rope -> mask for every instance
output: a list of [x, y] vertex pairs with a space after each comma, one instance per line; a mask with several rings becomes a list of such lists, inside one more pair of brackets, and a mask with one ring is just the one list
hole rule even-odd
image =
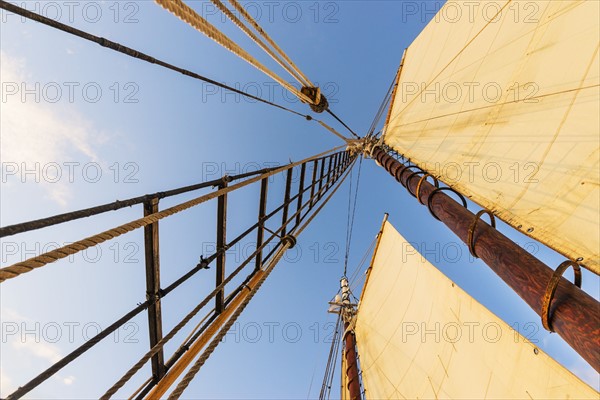
[[328, 108], [326, 111], [332, 116], [346, 128], [356, 139], [360, 139], [360, 137], [345, 123], [336, 115]]
[[303, 82], [301, 82], [304, 86], [311, 87], [315, 86], [312, 83], [292, 61], [287, 55], [270, 37], [259, 25], [245, 9], [241, 6], [237, 0], [228, 0], [234, 7], [254, 28], [258, 33], [262, 35], [265, 40], [279, 53], [288, 64], [297, 74]]
[[[155, 199], [161, 199], [197, 190], [216, 186], [223, 181], [222, 178], [217, 179], [179, 188], [140, 196], [124, 200], [120, 200], [89, 208], [52, 216], [32, 221], [25, 222], [0, 228], [0, 238], [46, 227], [104, 213], [109, 211], [113, 211], [139, 204]], [[275, 170], [278, 167], [272, 167], [227, 177], [233, 181]]]
[[[328, 388], [327, 397], [327, 399], [330, 399], [332, 386], [333, 386], [333, 381], [337, 364], [339, 351], [341, 347], [340, 345], [341, 343], [342, 323], [340, 318], [338, 336], [336, 339], [334, 339], [336, 343], [334, 356], [333, 365], [331, 372]], [[342, 374], [345, 371], [341, 371]]]
[[372, 136], [374, 132], [386, 109], [388, 104], [392, 98], [392, 94], [397, 84], [397, 79], [395, 75], [388, 89], [373, 121], [370, 127], [368, 132], [367, 137]]
[[133, 394], [129, 396], [128, 400], [132, 400], [155, 378], [152, 376], [149, 378], [140, 386], [136, 390]]
[[[291, 245], [290, 241], [285, 240], [281, 249], [274, 257], [265, 270], [258, 270], [263, 273], [254, 287], [252, 287], [249, 293], [211, 342], [196, 362], [190, 369], [167, 399], [171, 400], [178, 399], [189, 385], [189, 384], [213, 352], [234, 323], [272, 271], [285, 252]], [[302, 226], [292, 232], [297, 237], [313, 220], [336, 192], [342, 185], [347, 176], [348, 178], [349, 170], [341, 181]]]
[[[48, 26], [98, 44], [101, 46], [149, 63], [158, 65], [164, 68], [177, 72], [194, 79], [206, 82], [257, 101], [274, 107], [301, 117], [307, 120], [314, 120], [311, 116], [296, 111], [281, 105], [251, 94], [219, 82], [186, 69], [171, 64], [121, 44], [89, 33], [75, 28], [20, 7], [4, 0], [0, 0], [0, 8], [21, 16], [41, 23]], [[340, 119], [334, 116], [343, 125], [352, 132]], [[2, 236], [13, 234], [2, 231]], [[332, 128], [325, 128], [332, 131]]]
[[348, 249], [349, 245], [349, 240], [348, 240], [350, 228], [351, 214], [352, 187], [352, 175], [351, 178], [349, 186], [348, 203], [347, 218], [346, 231], [345, 254], [344, 267], [344, 271], [342, 276], [346, 276], [347, 270], [347, 262], [348, 258], [347, 255], [349, 251]]
[[180, 0], [154, 0], [161, 6], [209, 38], [236, 55], [276, 81], [302, 101], [309, 104], [314, 104], [313, 100], [298, 90], [262, 64], [257, 60], [192, 9]]
[[[267, 239], [219, 285], [207, 296], [183, 319], [147, 353], [122, 376], [101, 398], [106, 399], [111, 397], [141, 369], [146, 362], [163, 348], [165, 344], [173, 338], [202, 308], [252, 260], [267, 246], [268, 246], [273, 238], [278, 237], [283, 228], [283, 225]], [[295, 214], [290, 217], [288, 221], [294, 220], [295, 216], [310, 204], [310, 200], [302, 206]], [[273, 215], [279, 210], [275, 209], [270, 215]], [[324, 186], [320, 191], [325, 190]], [[193, 335], [191, 333], [188, 338]], [[236, 241], [234, 240], [230, 245]], [[245, 282], [241, 286], [243, 286]]]
[[333, 363], [335, 367], [335, 363], [337, 362], [337, 358], [339, 338], [341, 331], [340, 329], [341, 325], [341, 314], [338, 314], [335, 331], [333, 337], [326, 366], [320, 393], [319, 396], [319, 400], [324, 400], [329, 397], [330, 392], [334, 373], [334, 367], [332, 368]]
[[306, 159], [274, 170], [239, 183], [196, 198], [164, 210], [130, 222], [54, 250], [12, 265], [4, 268], [0, 269], [0, 283], [8, 279], [14, 278], [20, 275], [80, 252], [84, 250], [132, 231], [155, 223], [162, 219], [180, 212], [227, 193], [299, 165], [340, 149], [341, 146]]
[[[238, 18], [225, 5], [221, 0], [211, 0], [216, 6], [222, 12], [237, 26], [283, 68], [299, 82], [302, 86], [309, 86], [302, 76], [298, 75], [296, 71], [289, 66], [284, 60], [282, 60], [258, 37]], [[241, 6], [239, 7], [245, 12]]]
[[4, 9], [21, 16], [30, 19], [89, 41], [94, 42], [102, 46], [132, 57], [178, 72], [189, 77], [203, 81], [244, 96], [272, 106], [306, 118], [307, 116], [283, 106], [243, 91], [216, 81], [193, 72], [173, 65], [151, 56], [120, 44], [109, 40], [69, 26], [49, 18], [17, 6], [4, 0], [0, 0], [0, 8]]
[[286, 250], [290, 247], [290, 243], [286, 241], [283, 246], [275, 256], [265, 271], [260, 270], [256, 273], [261, 273], [262, 275], [254, 287], [251, 288], [249, 293], [244, 300], [210, 343], [206, 349], [180, 382], [172, 393], [168, 397], [169, 400], [179, 399], [183, 392], [210, 356], [241, 314], [273, 270], [275, 265], [280, 261]]
[[[208, 302], [236, 276], [255, 256], [260, 251], [264, 249], [277, 235], [275, 233], [267, 240], [239, 266], [220, 284], [208, 295], [187, 315], [165, 336], [148, 352], [121, 377], [101, 398], [102, 400], [109, 399], [143, 367], [145, 363], [162, 349], [166, 343], [172, 339], [193, 317], [197, 315], [200, 310], [205, 307]], [[183, 341], [185, 342], [194, 334], [192, 333]], [[204, 319], [197, 325], [199, 325], [206, 319]]]
[[354, 271], [348, 280], [349, 282], [349, 286], [351, 293], [358, 287], [359, 282], [358, 277], [359, 277], [359, 273], [367, 260], [367, 258], [371, 253], [374, 248], [377, 241], [378, 235], [372, 241], [369, 247], [365, 253], [364, 253], [363, 257]]
[[344, 265], [344, 276], [346, 276], [348, 262], [351, 242], [355, 217], [357, 200], [358, 193], [360, 180], [362, 163], [363, 159], [361, 155], [359, 165], [357, 183], [356, 187], [355, 192], [354, 200], [352, 213], [350, 215], [350, 197], [349, 200], [348, 229], [347, 234], [346, 251]]
[[316, 120], [319, 124], [332, 133], [338, 137], [346, 142], [348, 142], [349, 139], [341, 134], [331, 127], [324, 122], [320, 120]]
[[399, 85], [400, 80], [407, 54], [409, 48], [406, 48], [403, 52], [401, 60], [396, 75], [395, 82], [393, 90], [391, 94], [391, 99], [386, 119], [384, 123], [378, 139], [378, 143], [383, 144], [392, 113], [393, 102], [396, 96]]
[[77, 358], [103, 339], [109, 335], [152, 304], [153, 304], [153, 301], [147, 301], [140, 304], [105, 329], [54, 364], [41, 373], [26, 384], [20, 387], [7, 397], [6, 400], [18, 399], [46, 380], [72, 361]]

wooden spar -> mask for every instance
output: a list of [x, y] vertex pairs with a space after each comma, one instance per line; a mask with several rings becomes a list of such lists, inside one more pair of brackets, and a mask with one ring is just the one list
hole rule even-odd
[[350, 291], [347, 278], [343, 276], [340, 282], [341, 286], [341, 305], [340, 314], [344, 323], [344, 331], [343, 335], [344, 345], [344, 352], [346, 371], [341, 371], [346, 373], [347, 377], [347, 387], [350, 400], [361, 400], [361, 395], [358, 362], [356, 347], [356, 340], [354, 330], [354, 324], [352, 322], [356, 317], [356, 312], [355, 308], [350, 302]]
[[[474, 240], [473, 248], [478, 256], [532, 308], [537, 314], [541, 315], [546, 288], [553, 275], [553, 270], [488, 224], [479, 221], [473, 234]], [[599, 302], [565, 278], [561, 278], [550, 308], [552, 328], [578, 353], [596, 370], [600, 372], [600, 325]], [[475, 218], [474, 214], [445, 194], [438, 192], [430, 201], [432, 212], [464, 242], [468, 245], [468, 231]], [[371, 156], [399, 182], [407, 187], [412, 193], [416, 193], [419, 179], [407, 179], [411, 175], [404, 165], [390, 155], [379, 145], [371, 150]], [[418, 193], [419, 201], [427, 206], [429, 196], [436, 187], [425, 180], [422, 183]]]
[[[226, 250], [227, 238], [226, 240], [227, 212], [227, 195], [226, 193], [218, 197], [217, 203], [217, 225], [216, 229], [217, 235], [216, 242], [217, 250], [219, 254], [216, 261], [216, 272], [215, 287], [218, 287], [225, 279]], [[221, 289], [215, 297], [215, 311], [218, 315], [223, 311], [225, 299], [224, 289]], [[228, 187], [229, 177], [225, 175], [218, 187], [221, 189]]]
[[[159, 223], [157, 222], [144, 227], [144, 239], [146, 282], [146, 292], [147, 298], [153, 301], [148, 308], [149, 343], [151, 348], [155, 346], [163, 337], [162, 330], [162, 314], [161, 310], [160, 279], [159, 235]], [[153, 378], [158, 380], [165, 374], [164, 357], [162, 349], [153, 356], [151, 361]], [[159, 212], [159, 198], [154, 198], [144, 202], [144, 217]]]
[[345, 349], [344, 354], [346, 361], [346, 365], [347, 367], [345, 372], [347, 375], [347, 386], [350, 400], [361, 400], [360, 384], [358, 371], [356, 347], [355, 335], [353, 331], [348, 329], [351, 323], [347, 322], [343, 325], [345, 330], [344, 337], [344, 343]]

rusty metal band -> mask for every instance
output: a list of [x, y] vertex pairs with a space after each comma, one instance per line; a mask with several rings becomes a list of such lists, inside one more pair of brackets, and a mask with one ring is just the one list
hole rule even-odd
[[495, 218], [492, 212], [486, 209], [482, 209], [476, 214], [474, 219], [468, 230], [468, 239], [467, 243], [471, 255], [476, 258], [479, 258], [475, 251], [474, 244], [474, 232], [476, 228], [477, 224], [480, 219], [482, 215], [487, 214], [490, 218], [490, 223], [491, 227], [496, 228]]
[[432, 209], [432, 201], [434, 196], [438, 193], [444, 191], [449, 191], [455, 193], [461, 200], [463, 206], [468, 209], [466, 200], [465, 200], [464, 196], [452, 188], [450, 187], [443, 187], [441, 188], [437, 188], [432, 191], [429, 196], [427, 202], [427, 206], [429, 211], [433, 217], [440, 221], [441, 221], [439, 217], [436, 216]]
[[411, 191], [410, 186], [410, 182], [412, 178], [419, 175], [420, 174], [427, 174], [425, 171], [421, 170], [419, 171], [417, 171], [410, 174], [406, 180], [406, 188], [410, 195], [416, 198], [417, 197], [416, 194]]
[[[410, 165], [412, 166], [408, 166], [401, 170], [401, 171], [398, 177], [398, 180], [402, 186], [407, 187], [407, 184], [405, 184], [402, 182], [402, 178], [405, 172], [410, 171], [411, 168], [416, 168], [420, 170], [418, 171], [424, 172], [421, 168], [416, 165]], [[408, 184], [408, 181], [407, 182]]]
[[574, 271], [574, 284], [581, 289], [582, 276], [580, 267], [575, 261], [567, 260], [562, 262], [554, 272], [547, 286], [544, 296], [541, 314], [542, 318], [542, 323], [545, 329], [551, 332], [554, 332], [550, 320], [550, 306], [555, 293], [561, 278], [564, 273], [569, 266], [572, 266]]
[[419, 203], [424, 205], [420, 198], [420, 191], [422, 184], [428, 177], [432, 177], [434, 180], [434, 184], [436, 188], [439, 188], [439, 183], [438, 179], [434, 176], [428, 173], [426, 173], [426, 174], [422, 176], [417, 185], [415, 192], [415, 196], [419, 202]]

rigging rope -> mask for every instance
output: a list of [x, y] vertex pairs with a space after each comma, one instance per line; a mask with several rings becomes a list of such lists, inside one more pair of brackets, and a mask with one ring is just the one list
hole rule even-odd
[[[242, 302], [229, 319], [216, 335], [198, 359], [186, 374], [168, 398], [170, 400], [178, 399], [189, 385], [192, 380], [206, 361], [214, 351], [223, 338], [248, 304], [282, 257], [287, 249], [291, 247], [291, 241], [287, 240], [282, 240], [283, 245], [280, 250], [274, 257], [266, 268], [257, 272], [262, 274], [254, 287], [248, 287], [250, 293], [244, 298]], [[302, 226], [294, 229], [291, 233], [297, 238], [302, 232], [314, 219], [342, 185], [344, 181], [349, 175], [349, 171], [347, 171], [339, 183]]]
[[[166, 62], [121, 44], [92, 34], [78, 29], [10, 3], [4, 0], [0, 0], [0, 8], [21, 16], [81, 38], [98, 44], [101, 46], [149, 63], [158, 65], [164, 68], [181, 73], [183, 75], [206, 82], [257, 101], [274, 107], [304, 118], [309, 121], [314, 120], [339, 137], [344, 137], [343, 141], [348, 141], [345, 137], [321, 121], [313, 118], [309, 115], [301, 113], [276, 103], [251, 94], [219, 82], [199, 74]], [[356, 136], [341, 120], [334, 115], [337, 120]]]
[[211, 39], [253, 66], [277, 82], [302, 101], [309, 104], [315, 104], [315, 101], [291, 85], [261, 63], [252, 56], [219, 30], [213, 25], [180, 0], [154, 0], [161, 6], [206, 36]]
[[366, 136], [368, 137], [374, 134], [374, 132], [386, 109], [388, 104], [391, 100], [394, 89], [397, 84], [397, 79], [395, 75], [386, 93], [382, 102], [372, 123]]
[[[360, 181], [362, 162], [363, 158], [361, 154], [359, 165], [357, 181], [353, 206], [352, 213], [350, 213], [350, 197], [349, 195], [348, 216], [347, 236], [346, 241], [346, 250], [344, 262], [344, 271], [343, 276], [346, 276], [351, 242], [355, 217], [357, 200], [359, 185]], [[351, 185], [350, 188], [351, 191]]]
[[178, 67], [136, 50], [109, 40], [89, 33], [67, 25], [15, 5], [4, 0], [0, 0], [0, 8], [4, 9], [21, 16], [30, 19], [89, 41], [94, 42], [102, 46], [132, 57], [178, 72], [189, 77], [203, 81], [244, 96], [289, 112], [308, 119], [309, 116], [267, 100], [235, 88], [182, 68]]
[[380, 136], [376, 138], [378, 143], [383, 144], [384, 139], [387, 132], [387, 128], [389, 124], [392, 112], [393, 103], [397, 92], [402, 72], [404, 68], [404, 64], [407, 56], [408, 48], [406, 48], [403, 52], [401, 60], [396, 75], [394, 87], [391, 93], [391, 97], [386, 119], [384, 123], [381, 131], [379, 132]]
[[359, 282], [358, 281], [359, 273], [361, 269], [364, 265], [367, 260], [367, 258], [371, 253], [374, 249], [378, 236], [376, 236], [371, 243], [369, 247], [365, 253], [364, 253], [363, 257], [354, 271], [348, 280], [351, 293], [357, 288]]
[[349, 139], [341, 134], [331, 127], [324, 122], [320, 120], [316, 120], [319, 124], [332, 133], [338, 137], [346, 142], [348, 142]]
[[309, 121], [313, 120], [319, 123], [331, 132], [345, 141], [348, 139], [320, 120], [314, 119], [309, 115], [303, 114], [289, 108], [243, 91], [219, 82], [196, 73], [176, 66], [141, 52], [118, 43], [89, 33], [64, 24], [49, 18], [20, 7], [4, 0], [0, 0], [0, 8], [1, 8], [16, 14], [73, 35], [134, 58], [154, 64], [175, 71], [192, 78], [203, 81], [263, 103], [291, 113], [304, 118]]
[[345, 251], [344, 266], [344, 270], [342, 276], [345, 277], [347, 272], [347, 259], [349, 259], [345, 256], [348, 254], [349, 250], [349, 245], [348, 240], [350, 228], [351, 214], [352, 187], [352, 174], [351, 177], [349, 186], [348, 203], [347, 217], [346, 232]]
[[315, 86], [312, 83], [292, 61], [287, 55], [271, 38], [262, 28], [258, 23], [241, 5], [237, 0], [228, 0], [240, 14], [251, 24], [258, 33], [262, 35], [265, 40], [278, 52], [289, 65], [297, 74], [302, 82], [304, 86], [311, 87]]
[[[309, 81], [297, 73], [297, 70], [293, 69], [288, 63], [275, 54], [272, 49], [268, 46], [254, 33], [220, 0], [211, 0], [216, 6], [224, 14], [262, 49], [303, 86], [312, 86]], [[240, 13], [246, 13], [245, 20], [249, 18], [254, 22], [239, 3], [233, 4]], [[257, 24], [254, 29], [264, 33]], [[270, 44], [273, 45], [274, 43], [271, 39]]]
[[200, 369], [216, 348], [252, 299], [273, 270], [275, 266], [283, 256], [285, 252], [292, 244], [287, 240], [272, 260], [266, 270], [258, 270], [256, 274], [262, 274], [253, 288], [247, 284], [246, 287], [251, 292], [245, 298], [229, 319], [213, 339], [199, 358], [190, 369], [179, 383], [174, 390], [168, 397], [169, 400], [176, 400], [180, 398], [183, 393]]
[[[271, 236], [268, 238], [243, 262], [220, 284], [208, 295], [183, 319], [147, 353], [122, 376], [100, 399], [109, 399], [142, 368], [145, 363], [162, 349], [166, 343], [172, 339], [206, 304], [240, 272], [258, 254], [268, 246], [275, 237], [279, 237], [284, 227], [280, 227], [277, 231], [271, 232]], [[290, 217], [288, 222], [292, 220], [307, 207], [312, 207], [310, 201], [304, 204], [295, 214]], [[280, 208], [274, 210], [267, 216], [267, 220], [273, 215], [280, 211]], [[318, 194], [325, 191], [328, 185], [324, 185], [317, 193]], [[238, 241], [235, 239], [228, 244], [232, 246]], [[216, 253], [215, 255], [205, 260], [210, 260], [216, 257]], [[328, 181], [329, 182], [337, 178], [331, 177]], [[244, 233], [237, 238], [245, 236]], [[273, 250], [277, 250], [277, 245]], [[270, 258], [269, 254], [266, 258]], [[240, 287], [244, 286], [244, 282]], [[168, 287], [165, 292], [169, 290]]]
[[167, 217], [183, 211], [224, 194], [271, 176], [299, 165], [305, 162], [313, 160], [334, 151], [341, 149], [341, 146], [306, 159], [274, 170], [247, 180], [201, 196], [158, 212], [151, 214], [84, 239], [28, 259], [18, 263], [0, 269], [0, 283], [8, 279], [14, 278], [20, 275], [67, 257], [134, 230], [147, 226]]
[[327, 362], [320, 393], [319, 400], [324, 400], [329, 397], [330, 393], [335, 369], [335, 365], [337, 362], [337, 356], [339, 349], [339, 341], [341, 334], [342, 329], [341, 328], [342, 324], [341, 319], [341, 312], [337, 319]]
[[360, 139], [360, 137], [345, 123], [336, 115], [329, 109], [325, 110], [332, 116], [346, 128], [356, 139]]

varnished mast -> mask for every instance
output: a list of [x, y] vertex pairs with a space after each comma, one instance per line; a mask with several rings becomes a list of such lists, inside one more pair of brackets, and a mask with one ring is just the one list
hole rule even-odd
[[[463, 206], [443, 193], [425, 179], [414, 179], [414, 172], [393, 157], [380, 144], [367, 149], [367, 153], [374, 159], [414, 196], [422, 204], [428, 206], [432, 214], [451, 229], [479, 257], [526, 302], [538, 315], [542, 316], [550, 282], [554, 274], [553, 270], [491, 226], [480, 221], [475, 224], [478, 218], [464, 206], [466, 202], [462, 196]], [[560, 278], [553, 301], [549, 310], [552, 329], [557, 333], [596, 370], [600, 372], [600, 315], [597, 311], [600, 305], [594, 298], [564, 278]]]

